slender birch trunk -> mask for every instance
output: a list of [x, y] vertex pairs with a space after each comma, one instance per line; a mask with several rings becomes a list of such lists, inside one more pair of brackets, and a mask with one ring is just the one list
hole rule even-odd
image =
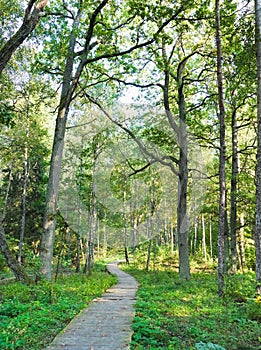
[[234, 110], [232, 114], [232, 120], [231, 124], [232, 134], [232, 166], [231, 187], [230, 204], [231, 208], [230, 213], [230, 226], [231, 248], [230, 247], [231, 254], [231, 269], [232, 273], [236, 273], [237, 269], [237, 201], [238, 179], [239, 166], [238, 151], [238, 132], [236, 114], [236, 110]]
[[221, 36], [220, 13], [220, 0], [215, 0], [215, 12], [216, 34], [217, 62], [217, 73], [218, 95], [219, 117], [220, 141], [219, 169], [219, 189], [220, 193], [219, 200], [218, 232], [218, 292], [221, 297], [223, 294], [224, 286], [225, 264], [225, 237], [226, 195], [226, 177], [225, 172], [226, 154], [225, 131], [225, 114], [223, 84], [223, 70], [222, 59], [223, 61], [222, 52]]
[[204, 214], [202, 214], [202, 219], [201, 217], [202, 221], [202, 248], [204, 256], [204, 261], [207, 262], [207, 255], [206, 242], [206, 238], [205, 221]]
[[256, 35], [257, 57], [257, 69], [258, 83], [257, 94], [258, 98], [257, 105], [257, 113], [258, 133], [257, 137], [258, 141], [257, 150], [257, 155], [256, 178], [256, 221], [255, 236], [256, 258], [256, 279], [258, 283], [261, 283], [261, 0], [255, 0], [255, 7], [256, 29]]
[[213, 246], [212, 231], [212, 221], [210, 216], [209, 229], [209, 236], [210, 252], [210, 256], [212, 259], [213, 255]]
[[[22, 253], [24, 238], [25, 233], [26, 213], [26, 202], [27, 192], [27, 188], [29, 173], [29, 165], [28, 152], [28, 148], [26, 144], [24, 151], [24, 174], [23, 185], [22, 204], [22, 214], [21, 218], [20, 235], [19, 244], [18, 261], [21, 265], [22, 259]], [[27, 136], [28, 138], [28, 134], [27, 132]]]
[[129, 263], [128, 249], [127, 240], [127, 180], [126, 167], [126, 163], [125, 161], [124, 168], [124, 184], [123, 203], [123, 208], [124, 232], [124, 248], [125, 260], [128, 265]]

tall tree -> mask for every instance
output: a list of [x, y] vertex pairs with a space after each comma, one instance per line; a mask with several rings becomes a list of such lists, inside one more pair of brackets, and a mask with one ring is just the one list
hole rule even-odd
[[[170, 17], [156, 30], [152, 34], [149, 38], [145, 36], [145, 39], [135, 32], [135, 27], [132, 26], [133, 36], [131, 41], [126, 44], [125, 39], [118, 32], [130, 24], [136, 16], [125, 12], [126, 3], [124, 6], [122, 23], [115, 22], [115, 30], [112, 31], [110, 23], [106, 23], [106, 16], [103, 12], [108, 4], [109, 0], [103, 0], [100, 4], [89, 12], [85, 9], [83, 1], [79, 1], [77, 5], [69, 13], [72, 20], [71, 31], [64, 68], [58, 68], [58, 72], [63, 70], [63, 74], [61, 94], [56, 124], [48, 183], [44, 226], [41, 243], [42, 274], [51, 279], [54, 236], [56, 221], [56, 217], [58, 193], [61, 171], [61, 166], [64, 144], [65, 129], [70, 106], [79, 85], [80, 79], [85, 67], [101, 60], [123, 56], [152, 43], [160, 32], [181, 12], [182, 7], [178, 8], [175, 13], [171, 13]], [[112, 20], [113, 12], [117, 12], [120, 7], [112, 4], [108, 9], [110, 18], [109, 21]], [[141, 26], [144, 24], [143, 17], [137, 16]], [[88, 24], [87, 32], [83, 33], [82, 30], [86, 28], [86, 20]], [[106, 40], [110, 42], [103, 43], [103, 34]], [[118, 43], [119, 38], [123, 38], [123, 43]], [[83, 49], [79, 51], [79, 43]], [[76, 15], [72, 14], [76, 9]], [[121, 44], [125, 44], [123, 50]], [[57, 60], [61, 61], [60, 56]], [[110, 37], [113, 32], [113, 38]], [[139, 25], [137, 30], [140, 30]]]
[[225, 234], [226, 226], [225, 228], [226, 206], [226, 176], [225, 172], [226, 156], [225, 129], [225, 114], [224, 97], [223, 82], [222, 47], [221, 36], [220, 13], [220, 1], [216, 0], [215, 5], [216, 38], [217, 56], [217, 73], [218, 95], [218, 111], [219, 119], [220, 141], [219, 169], [219, 216], [218, 220], [219, 224], [218, 241], [218, 291], [220, 296], [224, 295], [223, 294], [224, 285], [225, 263]]
[[256, 29], [256, 34], [257, 56], [257, 76], [258, 80], [257, 107], [257, 114], [258, 132], [257, 136], [258, 140], [257, 153], [256, 179], [256, 220], [255, 235], [256, 257], [256, 278], [257, 282], [261, 283], [261, 0], [255, 0], [255, 7]]

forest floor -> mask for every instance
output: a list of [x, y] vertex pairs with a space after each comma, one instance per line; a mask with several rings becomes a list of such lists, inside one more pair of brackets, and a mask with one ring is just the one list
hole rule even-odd
[[95, 300], [74, 319], [66, 328], [63, 332], [58, 335], [46, 350], [57, 350], [61, 349], [66, 350], [121, 350], [130, 348], [130, 344], [132, 332], [131, 327], [131, 323], [134, 316], [134, 310], [133, 306], [135, 302], [135, 297], [138, 285], [137, 281], [131, 276], [119, 269], [116, 262], [108, 264], [107, 268], [110, 273], [117, 275], [118, 279], [118, 283], [112, 287], [101, 297]]

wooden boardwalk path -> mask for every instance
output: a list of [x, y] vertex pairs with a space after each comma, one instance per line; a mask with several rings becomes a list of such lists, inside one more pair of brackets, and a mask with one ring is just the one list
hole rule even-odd
[[101, 297], [95, 300], [74, 319], [54, 340], [45, 350], [124, 350], [130, 348], [130, 342], [132, 333], [131, 328], [131, 323], [134, 316], [134, 310], [133, 306], [138, 285], [137, 281], [133, 277], [119, 269], [116, 262], [109, 264], [107, 267], [110, 272], [118, 276], [118, 283], [112, 287]]

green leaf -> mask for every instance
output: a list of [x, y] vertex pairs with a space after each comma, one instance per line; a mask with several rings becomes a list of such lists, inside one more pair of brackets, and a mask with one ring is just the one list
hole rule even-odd
[[219, 345], [214, 344], [209, 342], [208, 343], [200, 342], [201, 343], [196, 343], [195, 345], [195, 349], [200, 350], [226, 350], [225, 348]]

